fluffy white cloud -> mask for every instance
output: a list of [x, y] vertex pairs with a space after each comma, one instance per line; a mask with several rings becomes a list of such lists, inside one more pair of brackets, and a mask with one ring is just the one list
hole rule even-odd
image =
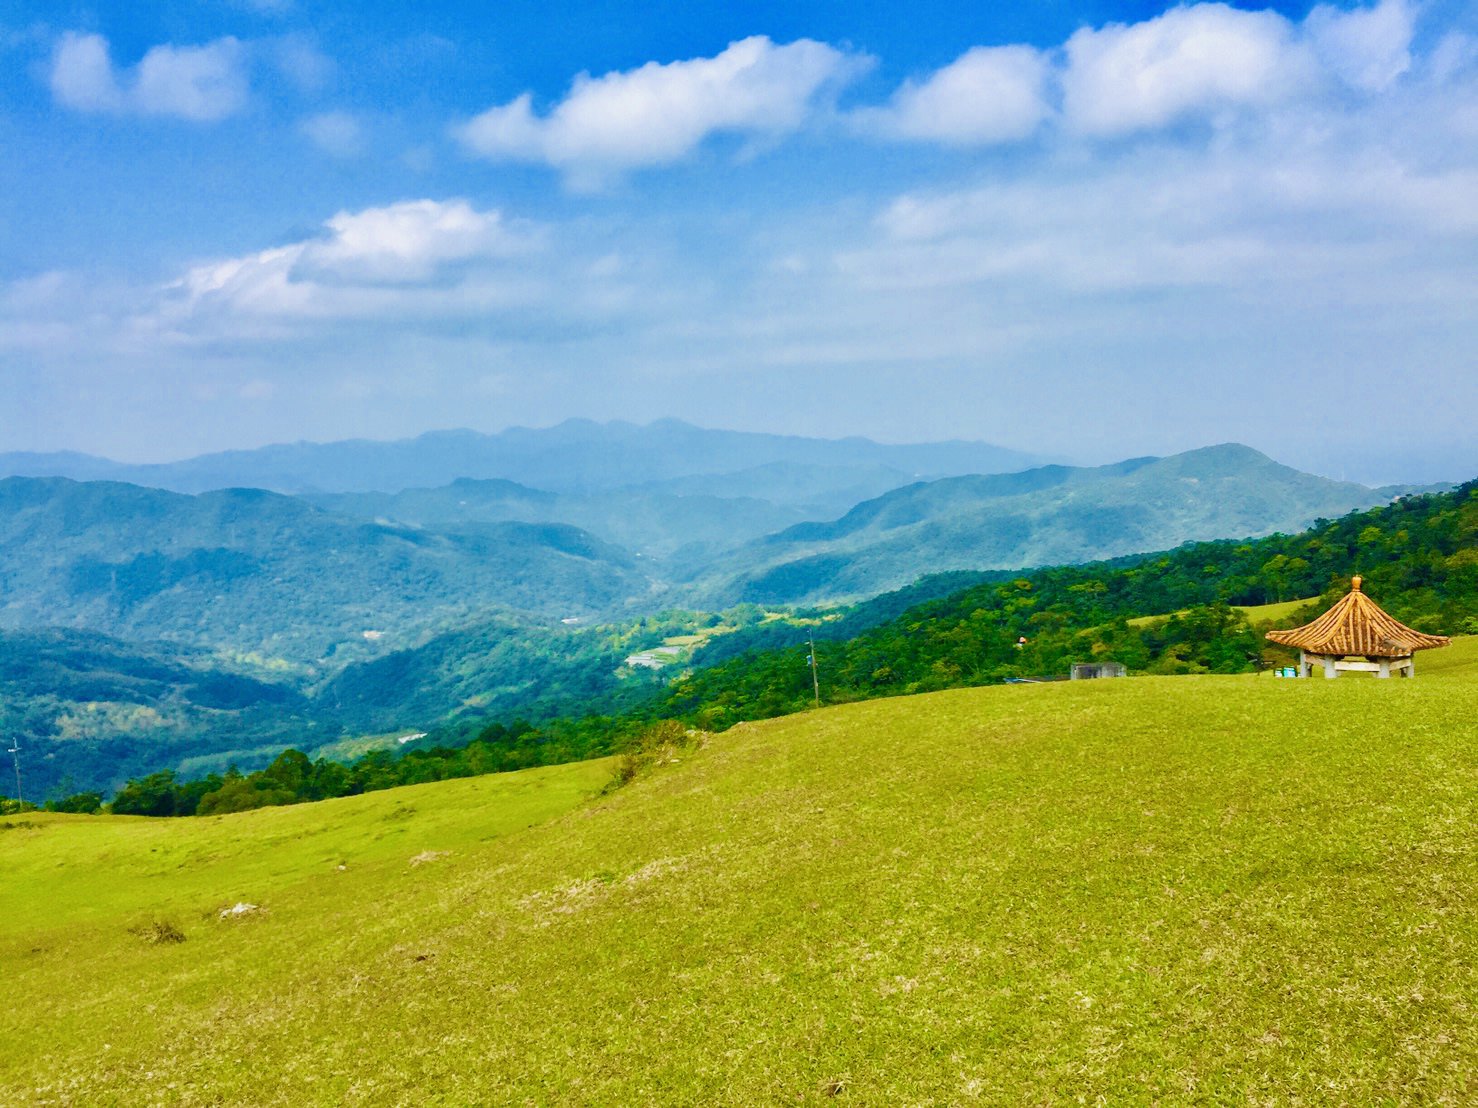
[[60, 38], [53, 53], [49, 83], [57, 102], [80, 111], [123, 112], [172, 116], [197, 121], [213, 121], [233, 114], [246, 106], [248, 94], [244, 45], [229, 36], [201, 46], [162, 45], [151, 48], [133, 69], [120, 71], [113, 65], [107, 40], [100, 35], [67, 33]]
[[[1024, 45], [977, 46], [926, 78], [903, 83], [886, 104], [854, 110], [847, 117], [859, 131], [887, 137], [960, 146], [1007, 143], [1030, 137], [1044, 122], [1055, 121], [1069, 134], [1086, 137], [1112, 137], [1157, 130], [1195, 117], [1223, 122], [1290, 102], [1312, 102], [1340, 83], [1365, 93], [1385, 93], [1412, 67], [1413, 10], [1407, 0], [1381, 0], [1373, 6], [1342, 10], [1326, 4], [1316, 8], [1299, 24], [1273, 10], [1247, 11], [1217, 2], [1180, 5], [1144, 22], [1081, 28], [1058, 50], [1041, 51]], [[1443, 63], [1434, 57], [1434, 74]]]
[[563, 169], [576, 181], [594, 182], [612, 173], [679, 160], [716, 131], [774, 135], [797, 129], [805, 120], [820, 92], [841, 83], [858, 70], [859, 60], [825, 44], [805, 39], [778, 46], [762, 35], [735, 42], [717, 56], [661, 64], [653, 62], [630, 71], [578, 76], [567, 96], [546, 115], [535, 114], [530, 93], [482, 113], [453, 130], [466, 149], [485, 158], [543, 163]]
[[1031, 134], [1050, 111], [1044, 92], [1050, 68], [1043, 53], [1026, 46], [976, 47], [921, 82], [909, 82], [900, 87], [886, 107], [855, 112], [854, 119], [865, 128], [898, 138], [928, 140], [953, 145], [983, 145], [1021, 139]]
[[340, 212], [325, 223], [329, 233], [324, 239], [303, 244], [301, 263], [306, 271], [360, 279], [400, 281], [425, 281], [442, 265], [474, 258], [508, 256], [526, 251], [533, 244], [530, 236], [512, 231], [497, 210], [479, 211], [463, 200], [444, 201], [416, 200], [354, 213]]
[[1131, 25], [1116, 24], [1076, 32], [1065, 45], [1066, 67], [1062, 75], [1064, 113], [1069, 127], [1086, 134], [1111, 135], [1164, 126], [1188, 115], [1237, 106], [1268, 104], [1284, 97], [1312, 78], [1311, 62], [1296, 41], [1292, 24], [1273, 11], [1249, 12], [1213, 3], [1175, 8], [1154, 19]]
[[466, 310], [466, 299], [455, 294], [458, 266], [495, 263], [536, 250], [540, 238], [536, 231], [510, 227], [498, 210], [479, 211], [464, 200], [435, 201], [428, 199], [402, 202], [352, 213], [343, 211], [326, 221], [323, 236], [192, 268], [170, 287], [171, 302], [165, 316], [177, 324], [201, 312], [261, 317], [360, 317], [412, 307], [423, 309], [442, 297], [446, 311]]

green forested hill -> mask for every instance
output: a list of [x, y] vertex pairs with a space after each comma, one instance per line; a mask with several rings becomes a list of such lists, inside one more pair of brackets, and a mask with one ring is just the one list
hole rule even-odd
[[55, 628], [33, 631], [0, 631], [0, 735], [22, 746], [27, 794], [35, 800], [84, 791], [108, 793], [132, 777], [202, 754], [245, 748], [313, 747], [339, 733], [321, 715], [293, 673], [252, 674], [227, 665], [205, 650], [168, 643], [135, 643], [92, 632]]
[[1090, 561], [1171, 547], [1187, 541], [1295, 530], [1316, 519], [1386, 502], [1392, 493], [1300, 473], [1246, 447], [1227, 444], [1161, 459], [1139, 459], [1097, 468], [1046, 467], [1008, 475], [956, 477], [912, 485], [860, 504], [834, 522], [801, 524], [735, 551], [702, 576], [693, 596], [709, 603], [797, 603], [864, 596], [905, 585], [924, 574], [952, 570], [1004, 569]]
[[191, 496], [114, 483], [14, 478], [0, 481], [0, 627], [64, 625], [141, 639], [162, 639], [301, 662], [374, 655], [374, 642], [411, 643], [425, 629], [503, 606], [558, 617], [589, 614], [645, 594], [649, 584], [627, 553], [571, 526], [552, 523], [487, 523], [436, 530], [371, 523], [319, 510], [297, 499], [257, 490], [233, 489]]

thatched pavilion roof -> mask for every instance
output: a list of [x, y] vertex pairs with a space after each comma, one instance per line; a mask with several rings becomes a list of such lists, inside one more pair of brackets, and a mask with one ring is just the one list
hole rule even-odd
[[1361, 577], [1355, 576], [1350, 592], [1314, 621], [1295, 629], [1269, 632], [1265, 636], [1270, 640], [1314, 654], [1330, 656], [1361, 655], [1374, 658], [1406, 657], [1417, 650], [1446, 646], [1451, 642], [1448, 637], [1419, 632], [1395, 620], [1361, 591]]

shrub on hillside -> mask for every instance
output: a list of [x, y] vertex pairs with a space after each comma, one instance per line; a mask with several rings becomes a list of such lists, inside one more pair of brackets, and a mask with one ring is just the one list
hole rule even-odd
[[615, 776], [609, 788], [614, 789], [626, 785], [654, 766], [676, 759], [679, 754], [701, 743], [703, 733], [686, 727], [676, 720], [663, 720], [652, 725], [640, 733], [618, 760]]

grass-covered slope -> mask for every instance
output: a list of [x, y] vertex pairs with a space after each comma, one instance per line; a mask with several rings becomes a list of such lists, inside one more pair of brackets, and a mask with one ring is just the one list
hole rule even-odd
[[[1435, 664], [1415, 681], [1275, 681], [1235, 677], [1161, 678], [967, 690], [857, 704], [733, 729], [625, 788], [542, 824], [499, 790], [589, 769], [568, 767], [209, 820], [156, 822], [48, 817], [0, 833], [0, 960], [9, 968], [0, 1085], [27, 1101], [92, 1103], [770, 1103], [820, 1100], [834, 1090], [862, 1104], [1108, 1101], [1464, 1102], [1478, 1064], [1478, 868], [1472, 670]], [[154, 943], [128, 929], [159, 920], [177, 925], [186, 941]], [[240, 898], [268, 911], [225, 923], [214, 910]], [[451, 851], [414, 867], [414, 855]]]

